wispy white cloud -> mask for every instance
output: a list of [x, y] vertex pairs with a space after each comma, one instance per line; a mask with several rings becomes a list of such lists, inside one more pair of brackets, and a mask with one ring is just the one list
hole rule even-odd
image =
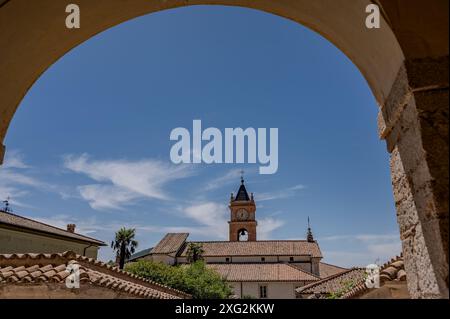
[[307, 187], [301, 184], [299, 184], [294, 186], [279, 190], [271, 192], [263, 193], [256, 194], [256, 199], [261, 202], [261, 201], [265, 201], [281, 199], [288, 198], [296, 195], [299, 191], [303, 190]]
[[[27, 191], [14, 187], [7, 185], [1, 185], [1, 182], [0, 184], [0, 202], [4, 200], [8, 199], [9, 203], [14, 207], [15, 206], [26, 208], [30, 208], [33, 206], [23, 202], [21, 198], [24, 198], [28, 193]], [[2, 174], [0, 172], [0, 180]]]
[[40, 187], [47, 187], [47, 184], [38, 180], [38, 179], [31, 177], [22, 173], [17, 172], [10, 169], [3, 169], [5, 170], [0, 170], [0, 182], [4, 184], [17, 185], [28, 186], [37, 188]]
[[193, 205], [183, 208], [181, 212], [185, 217], [190, 219], [199, 224], [199, 227], [194, 227], [190, 229], [190, 232], [200, 235], [211, 236], [217, 238], [224, 239], [228, 237], [227, 229], [227, 217], [229, 214], [226, 205], [213, 202], [207, 202], [202, 204]]
[[114, 186], [114, 185], [93, 184], [89, 185], [80, 186], [77, 188], [80, 194], [82, 199], [86, 200], [92, 208], [96, 210], [117, 209], [124, 209], [128, 204], [133, 204], [135, 199], [141, 198], [141, 195], [135, 192], [127, 190], [126, 188]]
[[192, 175], [193, 171], [189, 166], [183, 165], [174, 165], [151, 159], [147, 159], [138, 161], [116, 160], [91, 160], [88, 155], [84, 154], [80, 156], [66, 156], [64, 160], [64, 166], [73, 172], [85, 175], [98, 183], [85, 185], [81, 185], [78, 187], [81, 197], [87, 201], [93, 209], [101, 210], [108, 209], [122, 209], [125, 203], [130, 204], [139, 199], [150, 199], [169, 200], [171, 196], [163, 189], [169, 182], [187, 177]]
[[[224, 240], [229, 238], [228, 230], [229, 210], [227, 206], [221, 203], [213, 202], [205, 202], [207, 203], [193, 205], [183, 208], [180, 210], [182, 217], [190, 219], [198, 224], [198, 226], [180, 228], [192, 234], [212, 239], [219, 239]], [[259, 239], [270, 239], [273, 231], [283, 226], [284, 222], [279, 219], [271, 217], [267, 217], [262, 219], [258, 220], [258, 228], [257, 230]]]
[[386, 261], [388, 259], [401, 253], [401, 243], [398, 239], [397, 241], [391, 243], [369, 244], [367, 248], [368, 248], [369, 255], [370, 254], [374, 256], [380, 256], [382, 259], [382, 261]]
[[49, 185], [35, 178], [30, 175], [31, 166], [25, 164], [23, 156], [19, 151], [12, 150], [12, 151], [7, 152], [4, 164], [0, 168], [0, 199], [3, 200], [9, 197], [9, 201], [13, 206], [26, 207], [31, 207], [31, 205], [24, 203], [23, 200], [29, 193], [30, 188], [45, 190], [51, 189]]
[[391, 240], [395, 240], [399, 239], [399, 235], [397, 234], [358, 234], [354, 235], [338, 235], [326, 236], [319, 238], [319, 240], [324, 241], [329, 241], [348, 240], [352, 240], [350, 241], [356, 240], [364, 242], [379, 241]]
[[16, 150], [11, 150], [6, 153], [4, 163], [2, 167], [5, 168], [12, 168], [25, 169], [31, 167], [24, 163], [24, 157], [22, 153], [20, 151]]
[[[235, 168], [237, 169], [232, 169], [228, 171], [224, 174], [220, 176], [213, 179], [207, 183], [205, 189], [208, 190], [212, 190], [228, 185], [232, 183], [236, 183], [238, 182], [241, 175], [242, 169]], [[256, 173], [259, 170], [255, 169], [247, 169], [245, 172], [246, 176]]]
[[[159, 233], [174, 232], [187, 232], [194, 236], [208, 239], [209, 240], [227, 240], [229, 235], [228, 230], [229, 210], [227, 206], [221, 203], [211, 201], [200, 204], [195, 204], [176, 208], [179, 218], [190, 220], [191, 225], [193, 221], [195, 225], [185, 226], [156, 226], [134, 225], [136, 229], [147, 232]], [[259, 239], [270, 239], [273, 231], [283, 226], [285, 222], [279, 219], [271, 217], [267, 217], [262, 219], [258, 220], [258, 228], [257, 230]]]
[[347, 267], [360, 266], [365, 266], [371, 263], [382, 263], [401, 253], [401, 242], [398, 234], [358, 234], [354, 235], [343, 235], [329, 236], [318, 238], [318, 241], [324, 243], [330, 242], [337, 243], [344, 248], [348, 247], [349, 251], [341, 248], [337, 250], [328, 249], [323, 251], [323, 254], [328, 262]]
[[213, 190], [219, 188], [232, 182], [234, 182], [238, 181], [238, 179], [241, 173], [241, 169], [232, 169], [227, 172], [223, 175], [213, 179], [209, 182], [206, 184], [205, 189], [208, 190]]
[[278, 219], [271, 217], [267, 217], [258, 221], [258, 239], [265, 240], [270, 239], [271, 237], [272, 232], [281, 227], [284, 225], [284, 221], [280, 219]]
[[88, 236], [97, 233], [101, 231], [106, 231], [110, 232], [118, 230], [121, 226], [121, 224], [113, 222], [108, 222], [106, 223], [97, 221], [96, 217], [86, 218], [77, 218], [75, 214], [74, 215], [62, 214], [47, 217], [33, 216], [27, 216], [30, 218], [49, 225], [60, 228], [66, 229], [67, 224], [75, 224], [76, 226], [75, 232], [80, 234]]

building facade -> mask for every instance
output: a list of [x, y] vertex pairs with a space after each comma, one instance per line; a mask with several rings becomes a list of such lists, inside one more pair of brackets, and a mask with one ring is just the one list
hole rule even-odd
[[95, 259], [97, 258], [99, 248], [107, 245], [102, 241], [82, 235], [75, 232], [76, 226], [73, 224], [68, 224], [67, 229], [63, 229], [46, 224], [41, 222], [17, 215], [7, 211], [0, 210], [0, 254], [35, 253], [62, 253], [66, 251], [72, 251], [79, 255]]
[[207, 267], [213, 269], [229, 282], [233, 289], [233, 293], [236, 298], [281, 298], [285, 299], [296, 298], [296, 289], [324, 278], [345, 271], [346, 269], [321, 262], [322, 256], [319, 245], [314, 239], [311, 229], [308, 224], [308, 232], [305, 240], [257, 240], [257, 232], [256, 205], [253, 194], [248, 195], [243, 179], [236, 195], [231, 194], [229, 205], [230, 212], [228, 241], [188, 241], [189, 233], [167, 233], [158, 244], [146, 253], [139, 252], [134, 256], [129, 261], [146, 260], [173, 265], [181, 265], [189, 263], [188, 251], [191, 244], [198, 244], [203, 248], [202, 258], [207, 263]]

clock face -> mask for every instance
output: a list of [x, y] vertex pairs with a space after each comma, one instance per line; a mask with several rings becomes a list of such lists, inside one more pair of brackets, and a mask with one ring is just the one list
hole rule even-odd
[[237, 212], [237, 218], [240, 220], [244, 220], [248, 219], [248, 212], [244, 209], [239, 209]]

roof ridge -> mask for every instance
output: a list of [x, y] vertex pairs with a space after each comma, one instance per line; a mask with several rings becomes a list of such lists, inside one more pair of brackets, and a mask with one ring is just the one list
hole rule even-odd
[[[317, 281], [316, 276], [291, 266], [287, 263], [263, 263], [247, 262], [245, 263], [207, 263], [207, 266], [217, 270], [222, 276], [225, 275], [229, 281], [255, 281], [264, 282], [268, 281], [273, 282], [284, 282], [295, 281], [308, 282]], [[257, 273], [264, 276], [270, 276], [275, 275], [275, 277], [270, 278], [258, 279], [246, 277], [237, 280], [234, 275], [231, 279], [227, 276], [231, 274], [236, 274], [236, 272], [241, 270], [244, 266], [244, 272], [239, 274], [245, 273], [246, 266], [252, 267], [256, 267], [251, 274], [250, 277], [254, 276]], [[270, 273], [261, 268], [256, 268], [258, 267], [270, 267], [272, 268]], [[282, 273], [285, 276], [290, 276], [290, 278], [283, 278]]]
[[[139, 280], [162, 289], [170, 291], [185, 296], [191, 296], [184, 292], [179, 290], [156, 282], [145, 278], [140, 276], [135, 275], [127, 271], [120, 269], [116, 266], [112, 266], [105, 263], [101, 261], [95, 260], [92, 258], [90, 258], [76, 254], [76, 261], [86, 262], [91, 265], [100, 267], [116, 274], [124, 275], [129, 278]], [[74, 252], [64, 252], [69, 254]]]
[[305, 290], [310, 288], [314, 287], [323, 283], [339, 277], [349, 273], [352, 271], [357, 270], [361, 270], [361, 269], [356, 267], [352, 267], [352, 268], [340, 273], [335, 274], [325, 278], [318, 281], [301, 287], [297, 289], [297, 292], [300, 293]]
[[319, 279], [320, 281], [320, 277], [316, 275], [311, 272], [306, 271], [289, 263], [282, 263], [280, 264], [285, 264], [294, 269], [303, 273], [310, 275]]
[[[23, 219], [36, 223], [49, 227], [62, 231], [69, 234], [73, 234], [90, 239], [96, 242], [102, 243], [106, 245], [103, 241], [78, 233], [74, 233], [70, 232], [65, 229], [48, 224], [31, 218], [15, 214], [11, 212], [7, 212], [3, 210], [0, 210], [0, 213], [4, 213], [7, 214]], [[30, 229], [37, 230], [26, 226], [19, 226], [25, 228]], [[47, 232], [43, 230], [42, 230], [38, 230], [36, 231]]]
[[320, 261], [319, 263], [334, 267], [346, 270], [350, 269], [352, 268], [347, 268], [340, 266], [335, 265], [328, 263]]
[[[369, 289], [364, 283], [366, 282], [362, 281], [361, 281], [350, 290], [345, 293], [340, 299], [344, 299], [351, 298], [363, 293]], [[402, 261], [403, 257], [402, 252], [401, 254], [391, 258], [381, 266], [380, 267], [380, 275], [381, 275], [383, 271], [389, 267], [394, 263], [398, 261]], [[381, 279], [380, 277], [380, 281], [381, 283]]]
[[127, 281], [134, 281], [134, 283], [143, 285], [148, 284], [149, 288], [158, 289], [163, 292], [168, 292], [187, 297], [191, 295], [176, 289], [133, 274], [124, 270], [119, 269], [118, 267], [109, 265], [101, 261], [84, 256], [79, 255], [72, 251], [66, 251], [62, 253], [53, 253], [49, 254], [41, 253], [29, 253], [19, 254], [15, 253], [11, 254], [0, 254], [0, 263], [5, 260], [12, 260], [16, 259], [23, 260], [29, 258], [32, 260], [54, 260], [61, 258], [60, 262], [65, 262], [67, 265], [70, 261], [74, 261], [86, 267], [86, 264], [91, 266], [98, 267], [110, 274], [125, 276]]
[[[276, 240], [266, 240], [246, 241], [231, 241], [227, 240], [217, 241], [210, 240], [212, 241], [188, 241], [186, 242], [199, 243], [249, 243], [268, 242], [302, 242], [314, 244], [318, 244], [317, 241], [311, 242], [310, 242], [306, 240], [282, 240], [284, 239], [279, 240], [275, 239]], [[178, 234], [180, 233], [175, 233]]]

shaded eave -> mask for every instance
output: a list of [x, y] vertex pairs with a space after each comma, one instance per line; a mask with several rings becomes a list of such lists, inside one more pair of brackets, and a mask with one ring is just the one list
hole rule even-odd
[[[77, 238], [73, 238], [75, 237], [61, 235], [50, 232], [35, 229], [30, 227], [22, 226], [1, 222], [0, 223], [0, 228], [30, 233], [31, 234], [39, 235], [53, 238], [68, 241], [85, 244], [89, 244], [92, 246], [107, 246], [107, 244], [102, 241], [97, 240], [83, 235], [75, 234], [79, 236], [87, 239]], [[53, 227], [55, 226], [48, 225], [47, 226]]]

